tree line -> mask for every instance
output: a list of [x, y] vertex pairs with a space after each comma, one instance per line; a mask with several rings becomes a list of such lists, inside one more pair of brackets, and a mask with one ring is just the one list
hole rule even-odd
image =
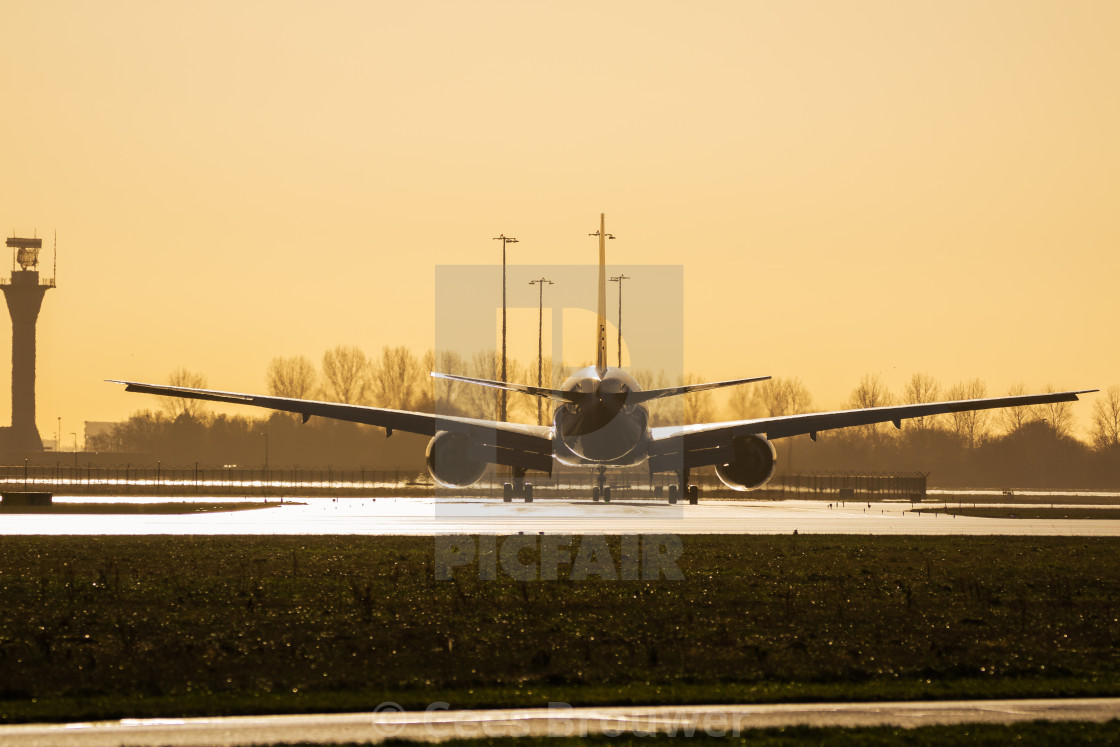
[[[900, 431], [888, 423], [826, 432], [812, 447], [780, 440], [783, 470], [932, 470], [931, 482], [1012, 486], [1043, 485], [1058, 479], [1068, 485], [1120, 487], [1120, 386], [1113, 386], [1095, 397], [1087, 441], [1075, 434], [1072, 402], [959, 413], [907, 420]], [[289, 413], [226, 416], [211, 413], [207, 402], [183, 398], [160, 398], [159, 410], [142, 410], [88, 443], [92, 451], [150, 454], [170, 463], [260, 464], [268, 440], [273, 464], [420, 469], [423, 465], [423, 441], [405, 434], [386, 441], [382, 430], [314, 418], [305, 426]], [[429, 351], [418, 355], [405, 346], [386, 346], [372, 356], [353, 345], [339, 345], [324, 352], [318, 368], [304, 355], [272, 358], [265, 372], [266, 391], [273, 396], [331, 401], [493, 419], [498, 415], [499, 390], [431, 377], [430, 371], [494, 380], [500, 378], [500, 355], [486, 350], [467, 357], [452, 351]], [[809, 389], [797, 377], [780, 377], [729, 389], [720, 397], [710, 390], [655, 402], [650, 409], [651, 425], [759, 418], [811, 412], [817, 409]], [[979, 378], [944, 386], [926, 373], [914, 373], [895, 394], [878, 374], [867, 374], [854, 386], [843, 407], [860, 408], [993, 396]], [[695, 373], [678, 377], [641, 369], [631, 372], [644, 389], [705, 381]], [[537, 399], [510, 392], [507, 406], [511, 422], [537, 422]], [[538, 364], [508, 359], [508, 380], [536, 385]], [[573, 368], [547, 358], [541, 361], [542, 385], [557, 387]], [[171, 385], [206, 388], [205, 376], [182, 368], [169, 375]], [[1027, 386], [1017, 383], [1007, 395], [1028, 394]], [[542, 408], [546, 422], [552, 407]]]

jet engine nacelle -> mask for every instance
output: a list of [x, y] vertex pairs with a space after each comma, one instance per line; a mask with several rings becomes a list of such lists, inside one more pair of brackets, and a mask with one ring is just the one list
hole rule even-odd
[[777, 458], [776, 449], [768, 439], [758, 435], [737, 436], [732, 440], [733, 458], [729, 463], [716, 466], [716, 472], [721, 481], [730, 488], [741, 491], [753, 490], [766, 484], [774, 474]]
[[472, 459], [468, 456], [471, 443], [469, 436], [465, 434], [440, 431], [430, 441], [426, 450], [426, 459], [427, 467], [434, 480], [446, 487], [456, 488], [468, 486], [478, 481], [483, 475], [487, 467], [486, 463]]

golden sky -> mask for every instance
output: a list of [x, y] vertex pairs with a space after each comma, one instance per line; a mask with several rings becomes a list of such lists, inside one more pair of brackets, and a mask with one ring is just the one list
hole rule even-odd
[[[1015, 383], [1089, 389], [1120, 383], [1116, 283], [1120, 266], [1120, 8], [1117, 2], [895, 2], [285, 2], [281, 0], [196, 2], [6, 0], [0, 49], [0, 224], [7, 234], [59, 235], [59, 289], [49, 292], [40, 318], [38, 413], [43, 438], [52, 438], [60, 416], [67, 445], [82, 421], [119, 419], [154, 402], [101, 381], [112, 376], [161, 382], [180, 365], [205, 373], [214, 388], [262, 392], [266, 365], [274, 355], [320, 354], [340, 342], [375, 352], [384, 344], [432, 346], [435, 266], [500, 262], [499, 232], [519, 237], [510, 261], [547, 265], [594, 262], [598, 213], [607, 213], [610, 263], [684, 265], [685, 368], [713, 379], [763, 374], [801, 377], [822, 407], [838, 407], [863, 374], [878, 371], [895, 391], [914, 371], [926, 371], [945, 385], [979, 376], [996, 395]], [[534, 314], [519, 314], [518, 345], [535, 350]], [[0, 423], [10, 418], [5, 375], [1, 378]], [[7, 323], [0, 325], [0, 348], [9, 348]]]

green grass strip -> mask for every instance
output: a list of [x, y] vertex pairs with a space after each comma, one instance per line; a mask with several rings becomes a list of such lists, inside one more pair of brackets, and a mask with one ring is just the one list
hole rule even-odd
[[[1120, 696], [1120, 541], [1112, 538], [735, 536], [684, 536], [678, 564], [685, 580], [570, 580], [570, 566], [561, 565], [558, 581], [483, 580], [476, 565], [459, 568], [451, 581], [436, 581], [433, 538], [351, 537], [6, 537], [0, 548], [0, 720], [10, 722], [155, 716], [371, 710], [384, 701], [419, 710], [438, 700], [459, 708], [545, 705], [550, 701], [583, 705], [1094, 696]], [[618, 538], [609, 540], [614, 568], [621, 568]], [[524, 550], [520, 559], [532, 566], [536, 551]]]

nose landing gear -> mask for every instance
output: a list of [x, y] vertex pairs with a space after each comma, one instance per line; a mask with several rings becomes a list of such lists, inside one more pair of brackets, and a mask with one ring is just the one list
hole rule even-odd
[[592, 500], [597, 503], [601, 496], [604, 503], [609, 503], [611, 499], [610, 492], [610, 487], [606, 485], [606, 467], [597, 467], [597, 479], [598, 485], [592, 488]]

